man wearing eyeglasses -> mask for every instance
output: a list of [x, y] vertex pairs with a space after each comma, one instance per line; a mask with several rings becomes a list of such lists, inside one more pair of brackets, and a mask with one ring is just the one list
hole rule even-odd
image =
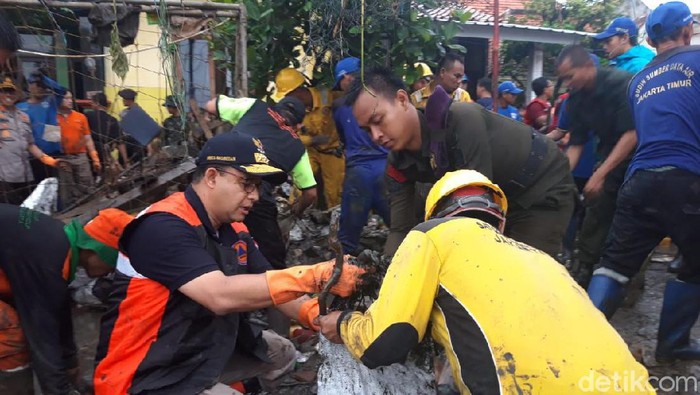
[[425, 87], [411, 94], [410, 98], [413, 105], [419, 109], [424, 109], [430, 97], [437, 86], [441, 86], [452, 98], [456, 102], [472, 102], [471, 98], [468, 92], [460, 88], [462, 81], [465, 76], [464, 61], [463, 57], [454, 53], [447, 53], [438, 64], [438, 72], [434, 79]]
[[[192, 182], [185, 192], [173, 194], [144, 210], [125, 231], [120, 241], [121, 251], [109, 303], [110, 308], [103, 318], [97, 354], [94, 384], [96, 394], [232, 394], [237, 392], [218, 382], [231, 382], [257, 376], [263, 389], [269, 391], [275, 387], [280, 376], [292, 369], [295, 362], [295, 350], [291, 342], [272, 332], [256, 330], [248, 321], [246, 312], [272, 306], [307, 326], [318, 314], [318, 302], [303, 295], [319, 292], [330, 277], [334, 261], [273, 271], [242, 223], [259, 197], [258, 188], [263, 179], [274, 183], [287, 179], [283, 170], [271, 164], [260, 141], [242, 133], [231, 132], [215, 136], [206, 143], [197, 160]], [[362, 269], [346, 264], [337, 285], [330, 290], [337, 295], [350, 296]]]
[[357, 80], [348, 98], [359, 126], [365, 129], [376, 143], [390, 150], [386, 173], [391, 213], [391, 229], [384, 252], [391, 256], [411, 228], [419, 222], [416, 212], [416, 184], [421, 183], [433, 183], [447, 172], [462, 169], [476, 170], [490, 178], [501, 187], [513, 203], [508, 216], [508, 225], [505, 230], [506, 235], [555, 256], [559, 251], [561, 240], [573, 211], [575, 187], [565, 158], [556, 145], [523, 123], [513, 121], [492, 112], [475, 103], [454, 103], [451, 98], [441, 87], [437, 87], [427, 104], [425, 112], [419, 111], [412, 105], [402, 81], [386, 70], [378, 69], [366, 73], [364, 82]]

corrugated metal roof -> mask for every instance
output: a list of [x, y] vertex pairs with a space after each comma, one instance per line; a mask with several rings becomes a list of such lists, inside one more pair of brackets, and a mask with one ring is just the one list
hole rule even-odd
[[[492, 14], [487, 13], [470, 6], [466, 6], [455, 2], [445, 2], [439, 7], [429, 9], [414, 2], [413, 7], [423, 16], [427, 16], [435, 20], [442, 21], [452, 20], [456, 11], [467, 12], [472, 14], [471, 18], [462, 24], [466, 26], [472, 25], [481, 26], [493, 26], [494, 19]], [[553, 28], [538, 26], [503, 23], [499, 23], [501, 27], [548, 32], [553, 32], [567, 34], [572, 34], [582, 36], [590, 36], [595, 34], [581, 31]]]
[[[539, 26], [523, 25], [515, 24], [501, 23], [499, 26], [506, 28], [511, 28], [538, 31], [553, 32], [567, 34], [572, 34], [582, 36], [592, 36], [596, 34], [582, 31], [570, 30], [566, 29], [552, 28]], [[468, 21], [462, 24], [466, 26], [472, 25], [485, 26], [493, 26], [493, 21], [489, 22]]]
[[439, 7], [431, 8], [429, 9], [422, 5], [413, 2], [412, 6], [423, 16], [427, 16], [435, 20], [442, 21], [447, 21], [452, 19], [455, 12], [458, 11], [472, 13], [470, 21], [481, 21], [486, 22], [494, 20], [493, 15], [479, 10], [473, 7], [461, 5], [455, 2], [445, 2]]

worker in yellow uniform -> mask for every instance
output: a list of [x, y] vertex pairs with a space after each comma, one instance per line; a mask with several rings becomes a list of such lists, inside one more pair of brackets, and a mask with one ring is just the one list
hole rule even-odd
[[463, 57], [454, 53], [447, 53], [440, 61], [438, 65], [438, 72], [434, 79], [426, 86], [412, 93], [410, 97], [413, 105], [419, 109], [424, 109], [435, 88], [439, 85], [451, 96], [454, 102], [472, 102], [471, 98], [468, 92], [459, 87], [465, 74], [464, 61]]
[[422, 89], [429, 85], [429, 84], [433, 79], [434, 76], [432, 71], [427, 64], [422, 62], [414, 63], [414, 69], [418, 72], [418, 76], [413, 82], [410, 86], [411, 90], [411, 93]]
[[461, 170], [448, 173], [432, 187], [426, 202], [425, 221], [411, 230], [395, 254], [386, 274], [378, 298], [365, 313], [350, 311], [329, 313], [318, 320], [322, 333], [331, 341], [345, 344], [350, 353], [370, 368], [404, 362], [408, 353], [423, 339], [429, 327], [433, 339], [444, 347], [457, 388], [462, 394], [653, 394], [646, 369], [635, 360], [624, 341], [560, 264], [543, 252], [502, 235], [508, 202], [501, 189], [475, 170]]
[[276, 92], [270, 96], [276, 103], [286, 96], [298, 97], [305, 105], [308, 110], [303, 122], [304, 127], [299, 137], [307, 148], [312, 169], [317, 179], [322, 179], [324, 197], [328, 208], [336, 206], [340, 204], [345, 165], [342, 146], [332, 116], [332, 103], [334, 99], [331, 90], [312, 87], [307, 86], [307, 80], [298, 70], [291, 68], [286, 68], [279, 71], [275, 79]]

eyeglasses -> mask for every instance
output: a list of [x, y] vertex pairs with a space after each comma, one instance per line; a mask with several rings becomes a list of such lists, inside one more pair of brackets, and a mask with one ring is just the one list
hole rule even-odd
[[250, 194], [251, 193], [258, 190], [262, 182], [262, 180], [258, 178], [250, 179], [243, 177], [237, 175], [237, 174], [221, 169], [215, 168], [218, 172], [228, 174], [233, 176], [238, 179], [244, 181], [236, 183], [241, 185], [246, 193]]

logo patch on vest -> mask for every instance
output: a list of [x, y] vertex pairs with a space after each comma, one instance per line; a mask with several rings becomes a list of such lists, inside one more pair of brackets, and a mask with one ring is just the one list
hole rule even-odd
[[244, 266], [248, 265], [247, 264], [247, 244], [244, 240], [239, 240], [233, 245], [233, 249], [236, 251], [237, 255], [238, 264]]

